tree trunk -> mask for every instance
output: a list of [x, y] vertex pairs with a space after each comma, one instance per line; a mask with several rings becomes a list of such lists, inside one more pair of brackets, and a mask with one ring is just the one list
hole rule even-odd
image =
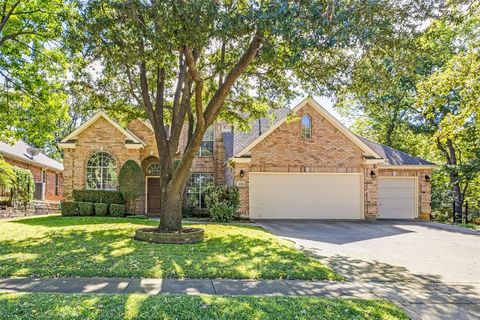
[[161, 205], [160, 209], [161, 213], [161, 219], [159, 227], [159, 232], [180, 232], [182, 228], [182, 210], [183, 196], [181, 191], [174, 190], [168, 187], [161, 190]]

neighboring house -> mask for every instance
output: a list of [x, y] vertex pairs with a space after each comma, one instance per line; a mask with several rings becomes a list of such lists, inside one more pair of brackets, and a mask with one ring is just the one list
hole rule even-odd
[[[198, 155], [194, 161], [187, 184], [186, 206], [201, 208], [205, 206], [202, 193], [205, 183], [234, 184], [239, 188], [241, 199], [240, 214], [253, 219], [324, 219], [429, 218], [431, 193], [430, 176], [434, 164], [353, 134], [314, 100], [308, 98], [292, 109], [275, 110], [273, 123], [265, 118], [255, 122], [250, 133], [233, 132], [230, 126], [220, 122], [215, 123], [206, 133]], [[65, 149], [64, 193], [66, 198], [71, 198], [73, 189], [117, 189], [119, 169], [124, 162], [130, 159], [137, 161], [143, 170], [146, 180], [141, 210], [148, 213], [159, 212], [158, 185], [159, 178], [158, 155], [152, 128], [148, 122], [134, 120], [124, 128], [112, 120], [103, 112], [99, 112], [63, 140], [60, 145]], [[180, 151], [186, 142], [186, 133], [181, 138]]]
[[35, 182], [35, 188], [34, 199], [37, 200], [50, 201], [57, 202], [63, 199], [63, 194], [62, 190], [63, 186], [63, 165], [57, 161], [49, 157], [37, 149], [33, 148], [24, 142], [19, 140], [13, 145], [0, 141], [0, 153], [6, 161], [15, 166], [27, 169], [31, 171]]

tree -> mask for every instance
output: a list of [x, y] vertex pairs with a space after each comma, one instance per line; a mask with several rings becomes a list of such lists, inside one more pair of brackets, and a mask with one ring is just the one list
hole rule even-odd
[[[102, 61], [101, 82], [111, 100], [125, 102], [142, 108], [153, 127], [160, 159], [161, 219], [159, 230], [163, 232], [177, 232], [181, 230], [181, 209], [184, 186], [192, 163], [207, 128], [219, 117], [233, 121], [244, 122], [261, 115], [269, 108], [294, 97], [299, 86], [311, 91], [321, 92], [330, 85], [335, 77], [341, 77], [356, 57], [355, 53], [378, 41], [386, 41], [395, 31], [413, 28], [425, 11], [425, 3], [415, 1], [399, 3], [387, 0], [367, 2], [363, 1], [216, 1], [211, 0], [189, 1], [107, 1], [92, 0], [79, 2], [78, 23], [71, 25], [71, 45], [91, 57]], [[188, 126], [188, 144], [178, 157], [179, 137], [185, 122]]]
[[67, 17], [68, 8], [62, 0], [0, 0], [0, 140], [5, 140], [21, 138], [37, 146], [43, 146], [45, 142], [53, 139], [53, 134], [56, 130], [56, 120], [66, 118], [65, 96], [62, 90], [60, 79], [66, 75], [67, 62], [65, 55], [58, 42], [62, 32], [62, 21]]
[[119, 178], [119, 189], [123, 196], [126, 202], [129, 213], [134, 213], [136, 208], [136, 200], [143, 194], [144, 186], [145, 188], [143, 173], [139, 165], [133, 160], [127, 160], [123, 165], [120, 171]]
[[[434, 203], [446, 201], [445, 195], [450, 194], [455, 203], [455, 214], [460, 217], [465, 199], [479, 178], [480, 169], [479, 164], [480, 146], [478, 117], [480, 97], [479, 61], [480, 37], [478, 27], [480, 19], [478, 2], [465, 6], [462, 1], [452, 1], [442, 15], [432, 21], [431, 25], [424, 30], [410, 34], [398, 34], [386, 45], [370, 47], [354, 66], [351, 75], [338, 87], [337, 104], [345, 114], [355, 112], [363, 117], [354, 123], [354, 129], [363, 135], [370, 136], [381, 142], [417, 155], [422, 155], [445, 164], [441, 170], [437, 171], [437, 175], [447, 174], [448, 178], [436, 177], [433, 181], [435, 189], [433, 195], [439, 197]], [[450, 191], [442, 189], [449, 184]]]

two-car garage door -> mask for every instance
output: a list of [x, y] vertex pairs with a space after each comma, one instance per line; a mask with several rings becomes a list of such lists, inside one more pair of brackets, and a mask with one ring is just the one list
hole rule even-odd
[[254, 219], [363, 219], [363, 175], [354, 173], [342, 174], [300, 173], [250, 173], [249, 182], [250, 216]]
[[[255, 219], [363, 219], [363, 199], [364, 195], [363, 180], [363, 175], [354, 173], [342, 174], [312, 173], [250, 173], [249, 189], [250, 218]], [[378, 218], [385, 219], [414, 219], [417, 215], [416, 211], [417, 179], [412, 177], [378, 177]]]

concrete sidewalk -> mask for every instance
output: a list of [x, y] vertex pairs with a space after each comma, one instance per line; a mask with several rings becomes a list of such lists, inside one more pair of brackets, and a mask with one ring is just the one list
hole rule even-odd
[[151, 279], [129, 278], [54, 278], [50, 279], [32, 278], [0, 278], [0, 292], [37, 292], [60, 293], [111, 293], [178, 294], [245, 295], [298, 296], [314, 296], [334, 298], [353, 298], [370, 299], [381, 298], [389, 300], [404, 308], [412, 319], [480, 319], [480, 296], [475, 288], [458, 283], [446, 286], [439, 283], [424, 284], [416, 282], [342, 282], [320, 281], [284, 280], [268, 280], [196, 279]]

